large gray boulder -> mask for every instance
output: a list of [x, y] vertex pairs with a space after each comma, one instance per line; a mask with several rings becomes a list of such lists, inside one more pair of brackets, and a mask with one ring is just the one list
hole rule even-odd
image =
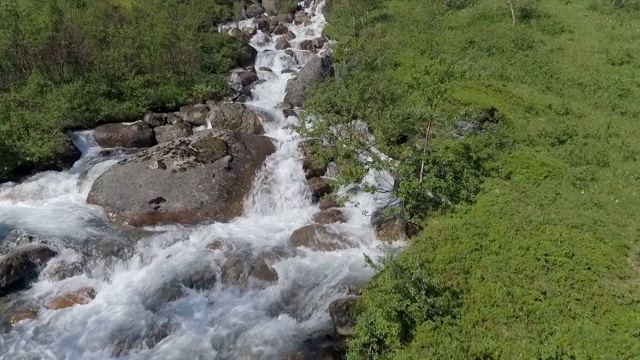
[[332, 251], [342, 249], [346, 249], [352, 247], [348, 239], [331, 228], [323, 225], [312, 224], [314, 225], [308, 225], [294, 231], [290, 237], [290, 243], [295, 247], [305, 247], [317, 251]]
[[174, 140], [183, 137], [191, 136], [193, 133], [192, 126], [185, 122], [177, 122], [177, 123], [160, 126], [154, 129], [157, 142], [161, 143]]
[[297, 78], [290, 80], [287, 84], [285, 97], [283, 103], [284, 108], [301, 107], [306, 99], [306, 90], [332, 75], [333, 75], [333, 71], [332, 62], [330, 56], [326, 54], [320, 57], [314, 57], [303, 67], [297, 77]]
[[137, 148], [143, 148], [153, 146], [155, 142], [154, 130], [150, 125], [144, 122], [135, 122], [137, 123], [127, 125], [122, 123], [116, 123], [100, 125], [94, 129], [94, 139], [98, 145], [108, 148], [114, 147]]
[[194, 105], [185, 105], [180, 108], [180, 115], [183, 120], [193, 125], [198, 126], [205, 125], [209, 110], [207, 106], [203, 104], [196, 104]]
[[0, 260], [0, 297], [12, 292], [20, 290], [28, 286], [30, 282], [37, 278], [40, 272], [49, 260], [57, 255], [57, 252], [46, 246], [40, 245], [28, 245], [16, 249], [10, 252]]
[[249, 109], [243, 104], [223, 102], [210, 104], [210, 112], [207, 121], [211, 123], [212, 128], [216, 130], [224, 130], [252, 134], [264, 134], [264, 129], [262, 125], [260, 117], [256, 113]]
[[256, 174], [260, 169], [266, 157], [276, 150], [269, 137], [250, 134], [205, 130], [192, 136], [157, 145], [111, 167], [94, 182], [87, 199], [87, 203], [102, 206], [110, 219], [133, 226], [141, 226], [172, 223], [192, 224], [207, 221], [228, 221], [242, 214], [244, 199], [250, 190]]

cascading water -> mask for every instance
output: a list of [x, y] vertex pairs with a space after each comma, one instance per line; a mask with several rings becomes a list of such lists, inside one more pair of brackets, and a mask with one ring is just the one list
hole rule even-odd
[[[287, 126], [298, 122], [295, 117], [284, 117], [281, 107], [287, 81], [294, 75], [284, 70], [299, 70], [309, 59], [309, 52], [296, 50], [294, 57], [274, 48], [276, 38], [265, 42], [261, 30], [250, 41], [258, 51], [255, 68], [268, 67], [273, 71], [258, 71], [259, 78], [265, 81], [254, 87], [249, 105], [273, 119], [263, 125], [278, 149], [268, 158], [245, 202], [245, 215], [228, 223], [216, 223], [198, 226], [165, 226], [136, 231], [118, 226], [107, 220], [100, 208], [86, 204], [85, 200], [94, 180], [110, 166], [127, 156], [124, 152], [101, 157], [101, 149], [92, 140], [91, 132], [76, 132], [74, 141], [84, 155], [69, 171], [41, 173], [21, 183], [0, 185], [0, 239], [30, 233], [46, 238], [61, 254], [49, 263], [37, 282], [28, 290], [0, 299], [0, 321], [4, 309], [42, 303], [58, 294], [87, 287], [95, 288], [96, 296], [89, 303], [60, 310], [42, 310], [36, 320], [21, 322], [0, 332], [0, 359], [103, 359], [115, 356], [131, 359], [279, 359], [299, 347], [309, 335], [332, 327], [326, 310], [330, 302], [344, 294], [348, 285], [365, 283], [372, 275], [372, 270], [364, 267], [364, 253], [376, 257], [380, 251], [367, 215], [387, 199], [364, 193], [357, 194], [344, 209], [348, 222], [331, 225], [357, 246], [349, 249], [324, 252], [301, 250], [272, 264], [278, 275], [277, 283], [264, 287], [243, 287], [219, 282], [205, 290], [181, 288], [182, 294], [172, 301], [166, 300], [176, 281], [188, 277], [191, 272], [227, 255], [221, 251], [204, 250], [213, 240], [222, 239], [236, 252], [292, 251], [289, 238], [293, 231], [309, 223], [317, 208], [312, 202], [301, 165], [300, 137]], [[290, 44], [295, 49], [301, 41], [319, 37], [326, 21], [319, 10], [321, 2], [308, 25], [287, 25], [297, 37]], [[82, 273], [60, 281], [47, 276], [47, 269], [61, 262], [71, 263], [82, 257], [89, 259]], [[386, 187], [385, 174], [370, 173], [364, 181]], [[253, 22], [245, 21], [240, 26], [253, 26]], [[127, 346], [133, 350], [119, 352]]]

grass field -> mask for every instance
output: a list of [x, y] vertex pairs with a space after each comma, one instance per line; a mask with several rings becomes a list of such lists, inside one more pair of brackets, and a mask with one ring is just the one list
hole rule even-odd
[[[408, 126], [409, 142], [400, 146], [389, 142], [384, 150], [402, 161], [419, 135], [419, 121], [396, 116], [402, 111], [433, 113], [442, 135], [467, 107], [496, 107], [505, 117], [499, 129], [479, 136], [494, 145], [480, 189], [471, 201], [462, 202], [451, 212], [427, 214], [411, 246], [370, 283], [359, 306], [357, 331], [350, 343], [349, 359], [640, 359], [640, 274], [638, 226], [640, 162], [640, 3], [628, 0], [619, 7], [610, 2], [565, 0], [514, 1], [515, 25], [506, 2], [498, 0], [457, 1], [454, 8], [445, 6], [442, 1], [388, 0], [356, 21], [352, 8], [358, 0], [335, 0], [327, 33], [340, 42], [336, 49], [340, 79], [320, 87], [309, 104], [328, 112], [317, 102], [330, 101], [332, 92], [343, 99], [332, 99], [343, 108], [365, 106], [357, 115], [369, 123], [375, 134], [382, 137], [385, 128]], [[376, 91], [389, 95], [380, 108], [366, 101]], [[446, 135], [433, 141], [448, 142]]]

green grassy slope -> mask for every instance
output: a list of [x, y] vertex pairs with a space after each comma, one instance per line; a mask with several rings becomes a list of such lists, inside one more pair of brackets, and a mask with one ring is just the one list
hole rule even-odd
[[[410, 247], [370, 283], [360, 304], [357, 331], [350, 343], [349, 359], [640, 359], [640, 285], [638, 253], [638, 213], [640, 201], [640, 8], [638, 1], [626, 1], [623, 7], [613, 7], [610, 2], [566, 0], [515, 1], [517, 20], [513, 26], [509, 9], [503, 0], [458, 1], [460, 9], [449, 9], [440, 1], [408, 0], [384, 0], [381, 10], [369, 13], [369, 21], [356, 32], [347, 4], [356, 0], [334, 1], [329, 34], [341, 42], [336, 55], [344, 78], [320, 89], [311, 102], [330, 99], [329, 93], [354, 95], [353, 105], [367, 99], [356, 90], [369, 78], [367, 86], [392, 94], [397, 89], [403, 95], [385, 102], [385, 109], [425, 108], [431, 93], [423, 90], [441, 82], [442, 99], [436, 115], [443, 130], [468, 106], [494, 106], [506, 117], [499, 131], [486, 135], [503, 144], [494, 149], [489, 173], [473, 202], [461, 204], [450, 213], [428, 215], [423, 228]], [[387, 109], [359, 113], [381, 137], [381, 114]], [[352, 66], [357, 58], [384, 61], [385, 66]], [[396, 117], [398, 127], [417, 124]], [[390, 143], [385, 150], [392, 153], [399, 148]], [[401, 159], [406, 150], [395, 155]]]

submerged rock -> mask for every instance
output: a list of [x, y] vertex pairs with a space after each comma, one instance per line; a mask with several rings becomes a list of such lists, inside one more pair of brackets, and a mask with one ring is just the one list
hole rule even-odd
[[160, 324], [153, 324], [147, 327], [144, 331], [140, 332], [130, 328], [124, 328], [113, 332], [112, 337], [112, 351], [111, 355], [114, 357], [125, 355], [129, 353], [132, 350], [150, 349], [154, 347], [164, 339], [170, 335], [171, 329], [168, 323], [162, 323]]
[[39, 245], [29, 245], [17, 249], [10, 252], [0, 260], [0, 297], [14, 291], [22, 290], [38, 277], [39, 273], [50, 259], [56, 256], [57, 252], [48, 247]]
[[87, 199], [87, 203], [102, 206], [111, 220], [134, 226], [175, 223], [195, 224], [205, 221], [228, 221], [242, 214], [245, 195], [250, 191], [255, 176], [267, 156], [276, 150], [269, 137], [246, 134], [205, 130], [189, 137], [157, 145], [111, 167], [94, 182]]
[[80, 305], [88, 303], [95, 298], [96, 294], [95, 290], [91, 287], [87, 287], [58, 296], [52, 300], [48, 303], [47, 307], [52, 310], [58, 310], [70, 307], [76, 305]]
[[230, 256], [222, 265], [222, 271], [221, 278], [223, 282], [239, 285], [246, 285], [251, 281], [258, 281], [266, 283], [271, 283], [278, 280], [278, 275], [275, 269], [270, 265], [274, 260], [271, 256], [277, 256], [268, 253], [264, 253], [259, 256], [254, 258], [249, 255], [235, 254]]
[[12, 315], [10, 319], [10, 324], [13, 326], [19, 323], [20, 322], [28, 320], [33, 320], [37, 319], [39, 315], [39, 311], [35, 309], [30, 309], [32, 310], [28, 310], [22, 311]]
[[142, 122], [138, 122], [130, 125], [119, 123], [101, 125], [95, 128], [94, 133], [94, 139], [99, 146], [106, 147], [144, 148], [153, 146], [155, 142], [155, 137], [153, 129], [149, 124]]
[[331, 251], [350, 248], [351, 246], [347, 238], [324, 225], [312, 224], [314, 225], [308, 225], [294, 231], [290, 237], [290, 243], [295, 247], [306, 247], [318, 251]]
[[319, 212], [313, 215], [313, 221], [319, 224], [324, 224], [341, 223], [348, 222], [342, 211], [338, 209], [327, 209]]

